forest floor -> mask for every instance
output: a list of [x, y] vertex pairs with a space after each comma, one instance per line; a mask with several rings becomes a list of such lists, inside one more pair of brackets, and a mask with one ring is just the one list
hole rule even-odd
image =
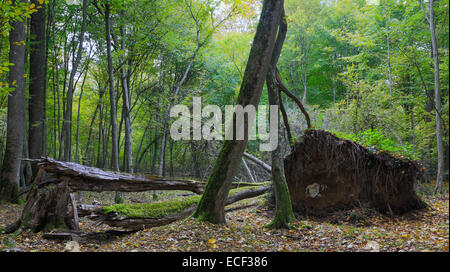
[[[174, 223], [170, 225], [143, 230], [136, 233], [107, 240], [95, 240], [79, 242], [79, 250], [83, 252], [140, 252], [215, 251], [238, 252], [244, 251], [255, 252], [293, 251], [298, 252], [359, 252], [370, 251], [395, 252], [412, 251], [449, 252], [449, 205], [448, 182], [445, 186], [446, 195], [436, 196], [427, 193], [421, 194], [421, 198], [430, 206], [426, 209], [410, 212], [392, 219], [367, 209], [357, 209], [339, 212], [320, 218], [299, 216], [291, 230], [270, 230], [263, 227], [271, 221], [272, 213], [263, 205], [264, 201], [263, 197], [242, 201], [231, 206], [254, 205], [250, 207], [229, 212], [226, 216], [227, 224], [223, 226], [195, 222], [190, 219]], [[42, 238], [42, 234], [23, 233], [19, 234], [0, 234], [0, 251], [39, 252], [55, 252], [68, 251], [66, 242], [51, 241]], [[11, 223], [19, 217], [22, 205], [0, 205], [0, 229]], [[86, 232], [98, 232], [110, 229], [106, 226], [96, 226], [89, 219], [81, 219], [80, 228]], [[85, 195], [85, 202], [91, 202], [94, 197], [97, 201], [113, 199], [113, 194]], [[139, 201], [136, 196], [127, 194], [127, 200], [131, 202]], [[430, 185], [423, 190], [430, 192], [433, 185]]]

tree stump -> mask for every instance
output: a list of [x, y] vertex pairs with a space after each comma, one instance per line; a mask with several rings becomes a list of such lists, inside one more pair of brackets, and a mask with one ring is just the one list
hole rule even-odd
[[291, 195], [294, 210], [302, 214], [323, 215], [337, 210], [358, 207], [372, 208], [391, 215], [404, 213], [416, 209], [426, 208], [426, 204], [415, 194], [415, 181], [423, 175], [423, 168], [417, 162], [396, 158], [386, 153], [375, 153], [352, 141], [340, 139], [328, 132], [312, 130], [308, 130], [294, 147], [292, 153], [285, 158], [285, 173]]
[[55, 229], [75, 229], [75, 225], [73, 221], [73, 216], [69, 213], [68, 208], [69, 208], [70, 192], [67, 182], [63, 182], [55, 184], [51, 184], [47, 186], [40, 187], [35, 184], [27, 197], [27, 201], [19, 220], [12, 225], [6, 228], [6, 232], [10, 233], [18, 230], [22, 231], [26, 230], [30, 230], [34, 232], [47, 231]]

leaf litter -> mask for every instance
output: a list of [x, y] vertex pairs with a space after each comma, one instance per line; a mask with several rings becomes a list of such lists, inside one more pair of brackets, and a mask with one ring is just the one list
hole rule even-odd
[[[227, 225], [217, 225], [201, 222], [196, 222], [191, 218], [160, 227], [143, 230], [130, 235], [101, 240], [79, 241], [75, 251], [90, 252], [215, 252], [342, 252], [449, 252], [449, 198], [448, 193], [444, 196], [422, 196], [429, 206], [427, 209], [412, 212], [393, 218], [388, 217], [367, 209], [356, 209], [337, 212], [325, 217], [316, 217], [298, 216], [291, 229], [275, 230], [264, 228], [272, 220], [273, 212], [263, 205], [264, 197], [247, 200], [247, 204], [259, 204], [247, 208], [233, 211], [226, 214]], [[68, 241], [55, 241], [42, 239], [43, 233], [18, 233], [14, 234], [0, 234], [0, 251], [31, 252], [61, 252], [68, 251]], [[22, 209], [21, 205], [3, 204], [0, 208], [0, 230], [17, 219]], [[88, 219], [82, 218], [79, 225], [83, 232], [102, 232], [111, 228], [104, 226], [98, 226]], [[235, 206], [243, 205], [236, 202]]]

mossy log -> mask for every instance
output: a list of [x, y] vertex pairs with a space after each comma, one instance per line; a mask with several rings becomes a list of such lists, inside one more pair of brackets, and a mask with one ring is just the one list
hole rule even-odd
[[[184, 198], [167, 201], [159, 203], [137, 204], [119, 204], [107, 207], [87, 207], [91, 209], [89, 212], [82, 208], [84, 216], [90, 213], [90, 217], [98, 222], [114, 227], [121, 227], [130, 230], [142, 229], [165, 225], [190, 217], [197, 206], [201, 196], [192, 196]], [[269, 185], [265, 187], [245, 187], [231, 190], [226, 202], [225, 207], [241, 200], [256, 197], [268, 192], [271, 188]]]
[[313, 130], [307, 130], [302, 138], [294, 146], [291, 154], [285, 158], [285, 173], [291, 195], [294, 211], [305, 214], [320, 215], [332, 212], [336, 210], [357, 207], [364, 207], [371, 208], [390, 215], [401, 214], [412, 210], [425, 208], [426, 204], [418, 197], [415, 191], [415, 183], [423, 174], [423, 168], [419, 163], [405, 159], [393, 157], [385, 152], [377, 153], [373, 152], [353, 141], [341, 139], [328, 132]]

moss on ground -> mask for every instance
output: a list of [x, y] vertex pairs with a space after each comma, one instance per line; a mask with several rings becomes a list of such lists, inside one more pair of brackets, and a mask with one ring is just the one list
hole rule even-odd
[[[171, 214], [179, 213], [191, 207], [199, 202], [201, 198], [201, 195], [196, 195], [188, 197], [179, 198], [167, 201], [155, 203], [148, 203], [126, 204], [118, 204], [102, 208], [106, 214], [111, 213], [117, 213], [119, 217], [136, 218], [154, 218], [156, 219], [165, 217]], [[246, 190], [253, 190], [259, 188], [254, 186], [248, 187], [243, 187], [231, 190], [229, 194], [230, 196], [238, 192]]]

